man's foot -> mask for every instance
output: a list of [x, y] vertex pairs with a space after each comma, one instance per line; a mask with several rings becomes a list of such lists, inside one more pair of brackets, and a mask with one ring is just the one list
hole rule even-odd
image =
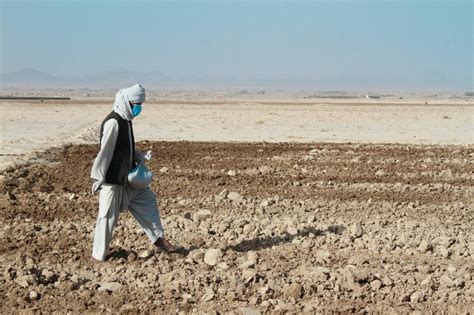
[[162, 251], [170, 253], [178, 253], [182, 251], [183, 251], [183, 247], [179, 246], [175, 246], [173, 245], [167, 240], [163, 238], [159, 238], [154, 244], [159, 252], [163, 252]]
[[90, 259], [90, 262], [94, 264], [104, 263], [103, 262], [103, 261], [97, 259], [92, 256]]

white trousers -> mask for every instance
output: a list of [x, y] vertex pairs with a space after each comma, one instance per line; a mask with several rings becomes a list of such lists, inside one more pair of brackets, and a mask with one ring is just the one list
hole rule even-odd
[[148, 237], [154, 243], [158, 238], [162, 238], [164, 234], [156, 199], [156, 195], [149, 187], [139, 190], [135, 190], [127, 186], [121, 185], [103, 184], [99, 197], [99, 213], [95, 229], [92, 256], [96, 259], [101, 261], [105, 260], [112, 237], [113, 231], [119, 217], [121, 210], [128, 209], [141, 226]]

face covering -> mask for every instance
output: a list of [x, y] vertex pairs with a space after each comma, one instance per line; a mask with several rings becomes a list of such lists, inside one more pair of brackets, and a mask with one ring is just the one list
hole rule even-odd
[[132, 113], [134, 117], [138, 116], [140, 114], [141, 110], [142, 109], [141, 104], [134, 104], [132, 109]]

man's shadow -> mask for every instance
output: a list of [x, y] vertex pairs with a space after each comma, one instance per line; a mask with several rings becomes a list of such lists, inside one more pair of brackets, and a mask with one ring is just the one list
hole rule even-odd
[[[123, 259], [128, 260], [130, 255], [134, 255], [133, 261], [134, 260], [138, 260], [139, 258], [137, 257], [138, 253], [132, 250], [126, 250], [122, 248], [118, 248], [116, 249], [112, 249], [108, 256], [107, 257], [107, 261], [111, 261]], [[176, 258], [182, 256], [187, 256], [189, 253], [193, 248], [190, 249], [186, 248], [182, 248], [177, 251], [172, 253], [168, 253], [166, 254], [171, 255]], [[160, 255], [162, 252], [157, 251], [155, 250], [150, 256]]]
[[300, 237], [307, 237], [311, 233], [317, 236], [323, 235], [329, 233], [341, 235], [346, 229], [346, 227], [342, 225], [334, 225], [323, 230], [317, 229], [314, 227], [309, 227], [305, 228], [297, 233], [298, 234], [291, 235], [285, 232], [284, 235], [272, 236], [259, 237], [249, 240], [244, 240], [237, 244], [229, 246], [225, 249], [231, 249], [240, 252], [244, 252], [252, 250], [256, 251], [268, 248], [282, 244], [292, 242], [295, 238]]
[[124, 249], [120, 248], [116, 248], [118, 249], [112, 249], [108, 256], [107, 255], [107, 260], [112, 260], [123, 259], [127, 260], [128, 256], [131, 254], [137, 254], [133, 251], [128, 251]]
[[[322, 230], [312, 227], [307, 227], [303, 229], [296, 234], [292, 235], [285, 233], [283, 235], [259, 237], [249, 240], [244, 240], [237, 244], [228, 246], [225, 250], [229, 249], [240, 252], [246, 252], [251, 250], [256, 251], [287, 243], [291, 243], [296, 237], [308, 237], [311, 233], [316, 236], [324, 235], [330, 233], [340, 235], [346, 230], [346, 227], [342, 225], [334, 225]], [[133, 251], [129, 251], [119, 248], [114, 250], [108, 255], [107, 260], [127, 259], [130, 254], [137, 254]], [[180, 252], [176, 253], [178, 257], [181, 256], [187, 256], [189, 252], [200, 247], [194, 246], [187, 248], [183, 248]]]

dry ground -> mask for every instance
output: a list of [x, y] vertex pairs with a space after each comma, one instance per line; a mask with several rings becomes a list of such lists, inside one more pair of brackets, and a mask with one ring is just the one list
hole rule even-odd
[[253, 311], [276, 313], [289, 311], [293, 313], [336, 310], [344, 312], [429, 310], [437, 312], [466, 313], [474, 308], [473, 260], [474, 256], [473, 218], [474, 148], [470, 146], [343, 144], [294, 144], [178, 142], [141, 142], [141, 149], [152, 147], [157, 154], [150, 165], [156, 176], [152, 188], [158, 195], [163, 221], [168, 237], [187, 248], [187, 256], [154, 253], [147, 240], [129, 213], [124, 213], [116, 229], [108, 262], [96, 265], [89, 262], [94, 224], [97, 212], [97, 196], [90, 196], [90, 168], [98, 145], [81, 145], [49, 150], [27, 165], [7, 168], [1, 176], [0, 287], [1, 313], [21, 310], [90, 312], [95, 311], [209, 312], [213, 310], [249, 314]]
[[[150, 96], [138, 118], [134, 120], [134, 129], [137, 140], [160, 141], [217, 141], [222, 142], [235, 141], [246, 142], [265, 141], [269, 142], [392, 143], [417, 144], [444, 144], [453, 145], [474, 143], [474, 99], [449, 99], [427, 98], [428, 105], [422, 99], [384, 99], [376, 100], [354, 99], [349, 100], [331, 99], [260, 99], [252, 98], [244, 100], [230, 97], [220, 101], [192, 97], [183, 100], [170, 98], [154, 99]], [[98, 131], [101, 121], [112, 110], [113, 98], [91, 98], [74, 98], [69, 101], [22, 101], [0, 100], [0, 170], [19, 160], [28, 160], [32, 151], [70, 143], [79, 144], [98, 142]]]

